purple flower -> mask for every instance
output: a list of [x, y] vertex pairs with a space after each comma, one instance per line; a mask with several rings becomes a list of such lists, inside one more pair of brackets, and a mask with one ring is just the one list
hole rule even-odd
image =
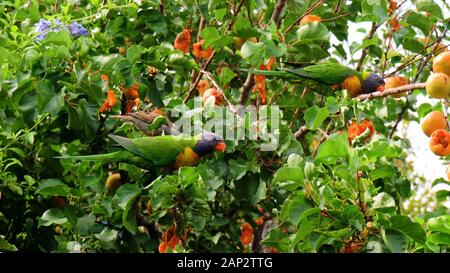
[[70, 32], [71, 35], [76, 38], [76, 37], [88, 35], [88, 32], [85, 27], [81, 24], [77, 22], [73, 22], [68, 26], [64, 25], [60, 20], [56, 19], [53, 20], [53, 24], [50, 20], [40, 19], [38, 23], [35, 24], [35, 31], [39, 34], [35, 39], [36, 42], [39, 42], [44, 39], [49, 31], [56, 32], [60, 31], [63, 27]]
[[45, 38], [46, 36], [46, 34], [44, 33], [41, 32], [43, 32], [50, 28], [52, 23], [49, 21], [41, 18], [38, 23], [35, 24], [36, 29], [35, 30], [36, 32], [41, 33], [40, 35], [35, 38], [35, 41], [39, 41]]
[[76, 37], [88, 35], [88, 32], [85, 27], [81, 24], [77, 22], [72, 22], [68, 27], [70, 32], [73, 37]]

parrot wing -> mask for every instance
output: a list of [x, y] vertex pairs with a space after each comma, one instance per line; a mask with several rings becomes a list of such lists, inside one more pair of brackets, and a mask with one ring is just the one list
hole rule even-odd
[[180, 153], [184, 152], [187, 146], [193, 148], [197, 141], [195, 137], [177, 136], [169, 136], [146, 137], [134, 139], [130, 139], [115, 135], [109, 135], [113, 140], [130, 152], [142, 158], [151, 162], [156, 166], [163, 166], [172, 163]]
[[346, 79], [347, 77], [360, 74], [357, 71], [353, 69], [343, 65], [335, 63], [322, 63], [320, 64], [312, 65], [307, 67], [287, 70], [288, 72], [298, 76], [315, 80], [328, 84], [333, 84], [340, 83]]
[[340, 83], [350, 76], [357, 75], [359, 76], [359, 73], [355, 70], [346, 66], [340, 64], [334, 63], [322, 63], [313, 65], [291, 69], [277, 70], [269, 71], [265, 70], [239, 69], [242, 71], [256, 74], [260, 74], [273, 77], [277, 77], [288, 80], [293, 81], [298, 81], [303, 79], [307, 79], [316, 81], [321, 82], [327, 84], [333, 84]]
[[145, 169], [153, 164], [145, 159], [138, 157], [134, 154], [126, 150], [117, 151], [105, 154], [89, 155], [66, 156], [54, 157], [56, 158], [72, 160], [90, 161], [113, 162], [123, 162], [133, 164], [140, 167]]

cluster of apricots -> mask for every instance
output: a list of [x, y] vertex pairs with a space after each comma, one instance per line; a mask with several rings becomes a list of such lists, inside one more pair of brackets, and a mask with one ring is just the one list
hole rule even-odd
[[366, 143], [371, 140], [375, 132], [375, 128], [373, 123], [369, 120], [363, 119], [360, 124], [355, 120], [354, 120], [348, 125], [347, 130], [348, 136], [348, 140], [350, 144], [355, 140], [357, 139], [362, 143]]
[[447, 120], [441, 112], [437, 111], [432, 111], [425, 116], [422, 120], [421, 125], [423, 132], [430, 138], [429, 143], [430, 148], [432, 152], [439, 156], [446, 156], [450, 155], [450, 132], [447, 131], [448, 125]]
[[442, 99], [450, 97], [450, 51], [444, 51], [435, 57], [433, 61], [433, 73], [428, 78], [426, 84], [426, 90], [430, 97], [438, 99]]

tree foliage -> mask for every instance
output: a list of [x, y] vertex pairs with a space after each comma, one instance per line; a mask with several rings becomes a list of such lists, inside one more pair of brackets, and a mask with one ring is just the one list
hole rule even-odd
[[[404, 1], [407, 8], [397, 7], [394, 0], [318, 0], [235, 0], [231, 1], [199, 0], [156, 1], [98, 0], [65, 1], [11, 0], [0, 4], [0, 251], [68, 252], [318, 252], [446, 252], [450, 244], [450, 217], [444, 204], [449, 192], [442, 190], [435, 197], [439, 202], [430, 213], [414, 214], [404, 209], [403, 202], [410, 199], [416, 188], [414, 170], [405, 164], [411, 145], [429, 145], [425, 143], [412, 143], [396, 133], [399, 121], [417, 121], [433, 110], [442, 110], [441, 102], [421, 103], [425, 89], [411, 90], [407, 97], [397, 98], [386, 96], [369, 99], [350, 98], [345, 90], [333, 90], [328, 86], [311, 81], [292, 83], [273, 77], [258, 79], [240, 68], [280, 69], [291, 63], [309, 64], [326, 61], [346, 64], [350, 67], [377, 72], [385, 76], [402, 75], [413, 83], [425, 82], [431, 70], [431, 62], [440, 42], [445, 44], [449, 16], [447, 3], [435, 0]], [[261, 151], [259, 140], [227, 141], [227, 152], [204, 157], [197, 167], [142, 169], [130, 164], [63, 160], [57, 156], [105, 153], [114, 150], [109, 132], [139, 137], [143, 134], [132, 125], [109, 117], [133, 108], [150, 111], [161, 107], [167, 112], [205, 112], [203, 122], [207, 122], [215, 108], [207, 100], [201, 108], [193, 102], [198, 93], [194, 85], [203, 77], [212, 85], [212, 79], [231, 104], [253, 105], [260, 109], [272, 105], [280, 106], [282, 117], [278, 132], [280, 143], [275, 151]], [[363, 120], [371, 121], [375, 134], [364, 128], [360, 137], [350, 142], [347, 127], [353, 122], [360, 125]], [[362, 22], [363, 41], [352, 41], [348, 25]], [[175, 50], [174, 41], [183, 30], [190, 32], [190, 50], [186, 50], [186, 41]], [[121, 173], [117, 190], [109, 191], [104, 186], [111, 173]], [[302, 18], [312, 14], [321, 17], [320, 22], [298, 24]], [[139, 97], [126, 95], [135, 82]], [[433, 184], [449, 184], [441, 178]]]

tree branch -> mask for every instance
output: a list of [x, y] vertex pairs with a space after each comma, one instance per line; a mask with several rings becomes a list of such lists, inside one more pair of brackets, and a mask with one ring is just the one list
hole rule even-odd
[[275, 6], [274, 11], [271, 18], [275, 23], [277, 27], [279, 26], [281, 19], [281, 14], [285, 7], [287, 3], [287, 0], [278, 0]]
[[243, 105], [246, 103], [250, 96], [251, 90], [255, 82], [254, 79], [252, 72], [247, 75], [246, 81], [244, 83], [240, 96], [239, 102], [242, 106]]
[[414, 83], [416, 84], [411, 84], [398, 87], [394, 88], [386, 89], [385, 91], [381, 92], [376, 92], [368, 94], [363, 94], [356, 97], [356, 98], [360, 100], [371, 99], [389, 96], [389, 95], [396, 94], [404, 92], [408, 92], [412, 91], [416, 89], [424, 89], [426, 85], [426, 83]]

